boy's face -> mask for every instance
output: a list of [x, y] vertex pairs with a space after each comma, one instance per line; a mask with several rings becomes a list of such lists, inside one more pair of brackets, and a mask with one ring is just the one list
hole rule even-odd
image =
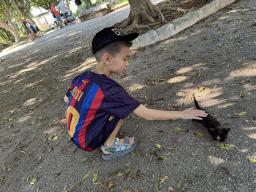
[[118, 75], [122, 76], [126, 69], [129, 64], [128, 60], [130, 53], [130, 48], [128, 47], [122, 47], [120, 52], [115, 55], [114, 57], [112, 56], [110, 56], [110, 64], [109, 68], [111, 73], [114, 73]]

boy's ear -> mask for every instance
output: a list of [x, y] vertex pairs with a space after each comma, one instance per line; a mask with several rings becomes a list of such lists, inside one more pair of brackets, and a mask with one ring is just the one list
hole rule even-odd
[[106, 52], [103, 56], [103, 60], [106, 65], [110, 65], [110, 55], [107, 53]]

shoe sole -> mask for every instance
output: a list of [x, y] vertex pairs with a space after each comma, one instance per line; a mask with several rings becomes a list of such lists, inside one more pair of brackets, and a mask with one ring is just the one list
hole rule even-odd
[[102, 157], [104, 160], [111, 160], [115, 158], [123, 156], [132, 152], [133, 151], [134, 151], [138, 144], [138, 140], [136, 138], [135, 141], [133, 145], [132, 144], [131, 148], [128, 149], [123, 151], [112, 153], [114, 154], [104, 154], [103, 152]]

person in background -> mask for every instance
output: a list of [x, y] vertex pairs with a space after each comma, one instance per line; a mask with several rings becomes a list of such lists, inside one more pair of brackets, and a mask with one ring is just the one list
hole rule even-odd
[[27, 21], [23, 19], [22, 21], [23, 25], [23, 26], [25, 29], [25, 31], [27, 35], [31, 42], [32, 41], [33, 41], [34, 38], [32, 33], [28, 27], [27, 24], [29, 23]]
[[51, 11], [53, 14], [53, 15], [57, 20], [60, 27], [61, 29], [63, 26], [61, 19], [61, 18], [58, 12], [55, 8], [54, 3], [52, 3]]
[[69, 20], [71, 23], [71, 20], [68, 16], [68, 12], [69, 8], [68, 8], [66, 3], [65, 3], [61, 0], [59, 0], [59, 3], [56, 8], [60, 11], [62, 11], [60, 12], [64, 15], [63, 16], [65, 22], [65, 26], [67, 24], [67, 20]]

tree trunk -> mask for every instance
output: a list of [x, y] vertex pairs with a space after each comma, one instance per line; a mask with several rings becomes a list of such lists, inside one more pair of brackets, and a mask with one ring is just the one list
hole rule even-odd
[[12, 21], [10, 17], [9, 10], [7, 6], [3, 0], [2, 2], [4, 9], [5, 10], [0, 10], [0, 11], [4, 16], [5, 14], [5, 16], [8, 21], [8, 23], [10, 23], [13, 28], [17, 31], [18, 31], [17, 27], [16, 26]]
[[12, 27], [12, 26], [5, 24], [2, 20], [1, 18], [0, 21], [0, 27], [4, 28], [8, 31], [9, 31], [14, 35], [15, 39], [15, 43], [18, 43], [20, 41], [20, 37], [18, 33], [18, 31], [13, 28]]
[[158, 17], [157, 16], [161, 18], [162, 21], [164, 21], [164, 17], [161, 11], [157, 6], [153, 5], [151, 1], [149, 0], [129, 0], [130, 8], [130, 13], [128, 17], [124, 23], [122, 24], [121, 28], [126, 28], [124, 31], [125, 33], [134, 29], [138, 29], [142, 27], [148, 27], [145, 25], [140, 25], [141, 21], [153, 23], [156, 22], [154, 18]]

